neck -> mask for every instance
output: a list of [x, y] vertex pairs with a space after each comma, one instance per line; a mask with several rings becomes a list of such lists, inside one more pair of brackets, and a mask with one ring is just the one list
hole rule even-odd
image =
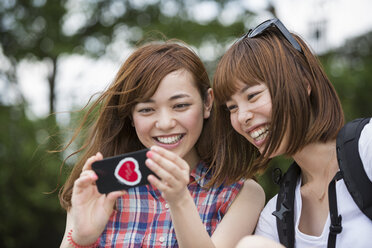
[[306, 146], [300, 151], [293, 156], [293, 158], [300, 167], [302, 172], [302, 183], [303, 185], [311, 183], [315, 183], [324, 182], [328, 185], [338, 169], [338, 165], [336, 151], [336, 144], [335, 140], [325, 143], [313, 143]]
[[200, 158], [197, 152], [195, 147], [191, 149], [183, 158], [188, 164], [190, 168], [190, 172], [196, 167], [200, 160]]

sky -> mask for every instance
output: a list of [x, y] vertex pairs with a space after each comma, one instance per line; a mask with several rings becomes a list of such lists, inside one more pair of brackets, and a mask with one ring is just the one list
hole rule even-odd
[[[327, 49], [341, 46], [346, 40], [372, 30], [372, 17], [370, 11], [372, 7], [372, 1], [368, 0], [270, 0], [276, 8], [277, 15], [288, 29], [298, 34], [308, 42], [315, 52], [320, 53]], [[106, 59], [95, 60], [75, 55], [61, 59], [57, 80], [57, 112], [69, 111], [72, 107], [83, 106], [94, 93], [104, 90], [113, 79], [120, 65], [119, 63]], [[19, 80], [21, 89], [30, 106], [29, 117], [42, 117], [48, 113], [48, 90], [45, 78], [48, 68], [41, 63], [37, 64], [21, 63], [19, 69]], [[231, 10], [224, 12], [225, 19], [233, 18], [234, 9], [240, 9], [240, 3], [258, 12], [256, 24], [272, 17], [265, 9], [267, 2], [260, 0], [236, 0], [237, 4], [230, 6]], [[322, 38], [315, 42], [312, 35], [317, 27], [324, 31]], [[66, 120], [63, 113], [56, 116], [62, 121]], [[130, 50], [122, 56], [129, 56]], [[199, 14], [199, 18], [209, 18]]]

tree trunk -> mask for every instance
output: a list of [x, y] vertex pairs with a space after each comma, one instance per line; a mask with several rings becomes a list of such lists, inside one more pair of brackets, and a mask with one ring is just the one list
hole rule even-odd
[[49, 114], [53, 114], [55, 111], [56, 94], [55, 92], [56, 80], [55, 82], [56, 76], [57, 58], [52, 58], [52, 71], [50, 75], [48, 76], [49, 90], [50, 93], [49, 98]]

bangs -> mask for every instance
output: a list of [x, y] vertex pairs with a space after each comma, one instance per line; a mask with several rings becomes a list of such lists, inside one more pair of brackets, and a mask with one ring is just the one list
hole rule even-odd
[[152, 61], [148, 64], [146, 60], [144, 64], [139, 64], [137, 68], [138, 72], [136, 72], [137, 78], [135, 79], [135, 83], [134, 94], [136, 97], [134, 100], [136, 103], [146, 101], [150, 99], [155, 93], [160, 84], [165, 77], [171, 73], [185, 68], [183, 65], [173, 57], [167, 54], [158, 54], [160, 55], [147, 58]]
[[201, 95], [205, 91], [210, 87], [209, 79], [204, 66], [195, 53], [188, 48], [184, 46], [173, 44], [162, 44], [164, 45], [152, 46], [145, 50], [133, 69], [135, 77], [133, 78], [134, 84], [131, 88], [135, 90], [134, 96], [136, 95], [135, 102], [141, 102], [150, 99], [155, 93], [162, 80], [169, 74], [179, 70], [184, 70], [190, 73]]
[[237, 83], [236, 76], [234, 73], [235, 69], [236, 70], [235, 66], [234, 66], [227, 61], [223, 58], [220, 62], [216, 70], [214, 77], [213, 85], [213, 89], [215, 97], [217, 104], [221, 105], [225, 103], [230, 97], [232, 95], [236, 92], [238, 88]]
[[221, 59], [217, 67], [214, 77], [213, 85], [213, 89], [215, 97], [217, 104], [221, 105], [228, 101], [232, 95], [236, 93], [239, 88], [238, 81], [251, 86], [259, 84], [265, 81], [264, 80], [261, 75], [259, 63], [253, 52], [246, 52], [247, 50], [251, 51], [249, 44], [245, 43], [246, 39], [243, 39], [232, 46], [229, 50]]

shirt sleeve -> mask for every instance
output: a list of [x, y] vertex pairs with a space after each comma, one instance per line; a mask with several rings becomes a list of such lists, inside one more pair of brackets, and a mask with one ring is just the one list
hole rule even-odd
[[364, 126], [363, 130], [362, 130], [360, 138], [358, 144], [359, 153], [366, 173], [371, 182], [372, 180], [372, 119], [370, 119], [370, 122]]
[[263, 210], [260, 215], [260, 217], [258, 223], [256, 227], [255, 234], [256, 235], [262, 236], [273, 240], [277, 242], [279, 242], [279, 240], [277, 232], [276, 217], [271, 213], [275, 211], [275, 208], [277, 199], [277, 195], [276, 195], [268, 202]]

